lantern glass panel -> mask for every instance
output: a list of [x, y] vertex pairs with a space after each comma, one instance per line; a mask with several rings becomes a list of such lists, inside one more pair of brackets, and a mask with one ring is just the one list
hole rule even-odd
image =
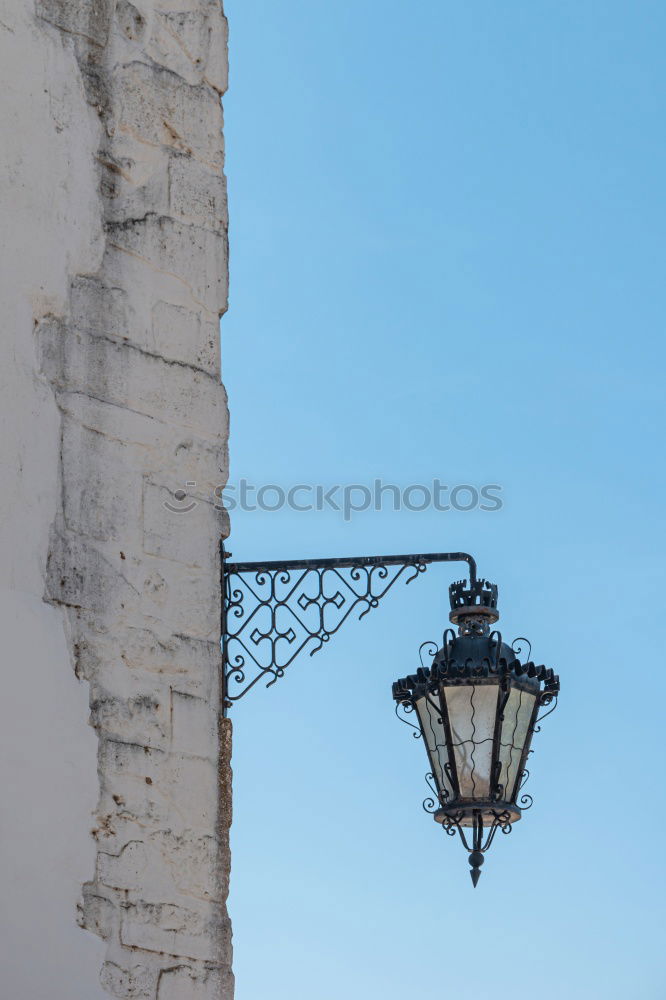
[[500, 782], [503, 787], [503, 798], [508, 801], [512, 801], [515, 794], [515, 785], [524, 748], [528, 738], [535, 701], [535, 695], [522, 689], [512, 688], [505, 708], [500, 739]]
[[444, 793], [444, 799], [453, 797], [453, 789], [445, 768], [448, 761], [448, 753], [444, 727], [442, 723], [441, 711], [436, 710], [434, 703], [423, 697], [416, 700], [416, 708], [425, 738], [433, 773], [439, 789]]
[[493, 749], [493, 742], [499, 690], [497, 684], [443, 686], [451, 732], [453, 754], [461, 797], [473, 799], [488, 799], [490, 795]]

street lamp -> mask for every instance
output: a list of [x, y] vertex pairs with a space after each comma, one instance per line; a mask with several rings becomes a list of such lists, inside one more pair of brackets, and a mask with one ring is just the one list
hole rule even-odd
[[[431, 664], [394, 683], [393, 690], [397, 715], [410, 724], [425, 743], [430, 769], [426, 779], [433, 793], [424, 800], [424, 807], [450, 836], [458, 833], [468, 853], [473, 886], [477, 886], [485, 856], [498, 829], [506, 834], [532, 803], [532, 796], [521, 791], [529, 774], [526, 764], [533, 734], [539, 730], [540, 709], [551, 704], [559, 692], [559, 679], [550, 668], [518, 660], [521, 638], [508, 647], [498, 631], [490, 633], [490, 626], [498, 620], [496, 585], [473, 578], [467, 588], [464, 580], [450, 585], [450, 621], [458, 626], [458, 635], [446, 628], [440, 650], [434, 643], [423, 643], [421, 655], [434, 655]], [[409, 718], [413, 712], [418, 724], [414, 725]]]
[[[532, 803], [531, 795], [521, 792], [529, 774], [526, 764], [533, 734], [539, 730], [541, 708], [556, 704], [560, 681], [551, 669], [520, 660], [522, 638], [507, 646], [500, 633], [489, 629], [498, 619], [496, 586], [478, 578], [474, 557], [462, 552], [263, 562], [232, 563], [222, 544], [222, 614], [223, 702], [225, 712], [263, 679], [268, 688], [278, 680], [301, 651], [317, 652], [355, 611], [361, 618], [376, 606], [401, 576], [408, 584], [433, 563], [463, 561], [469, 565], [469, 586], [464, 580], [450, 585], [450, 621], [458, 626], [458, 636], [447, 627], [440, 647], [428, 641], [420, 646], [421, 668], [392, 685], [397, 714], [425, 744], [429, 766], [427, 778], [431, 791], [423, 806], [451, 837], [458, 833], [469, 855], [473, 886], [477, 885], [485, 855], [498, 829], [506, 834]], [[423, 664], [423, 656], [434, 657], [429, 667]]]

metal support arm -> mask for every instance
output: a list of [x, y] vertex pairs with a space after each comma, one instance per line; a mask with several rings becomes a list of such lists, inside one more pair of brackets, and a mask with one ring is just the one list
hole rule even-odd
[[342, 625], [356, 608], [360, 619], [374, 608], [405, 571], [412, 570], [405, 580], [408, 584], [434, 562], [465, 562], [469, 565], [470, 585], [476, 583], [476, 562], [470, 554], [458, 552], [258, 562], [231, 563], [222, 543], [222, 643], [224, 686], [223, 699], [225, 711], [266, 676], [268, 688], [275, 682], [303, 649], [310, 646], [310, 656], [318, 651]]

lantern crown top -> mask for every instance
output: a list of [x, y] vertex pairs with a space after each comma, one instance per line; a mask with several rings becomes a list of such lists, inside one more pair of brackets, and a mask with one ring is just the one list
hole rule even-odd
[[449, 588], [449, 594], [451, 611], [449, 616], [451, 623], [458, 623], [469, 617], [481, 617], [490, 622], [495, 622], [500, 618], [497, 608], [498, 590], [497, 585], [483, 579], [474, 579], [468, 585], [466, 580], [456, 581]]

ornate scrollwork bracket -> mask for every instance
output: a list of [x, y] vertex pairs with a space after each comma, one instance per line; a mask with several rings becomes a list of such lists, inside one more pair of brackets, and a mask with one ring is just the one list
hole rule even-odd
[[222, 603], [221, 635], [224, 678], [223, 702], [225, 711], [264, 678], [268, 688], [278, 680], [300, 652], [307, 649], [311, 656], [319, 650], [354, 612], [361, 618], [375, 607], [400, 577], [408, 584], [435, 562], [468, 562], [471, 585], [476, 584], [476, 563], [472, 556], [462, 552], [238, 563], [233, 562], [221, 543]]

